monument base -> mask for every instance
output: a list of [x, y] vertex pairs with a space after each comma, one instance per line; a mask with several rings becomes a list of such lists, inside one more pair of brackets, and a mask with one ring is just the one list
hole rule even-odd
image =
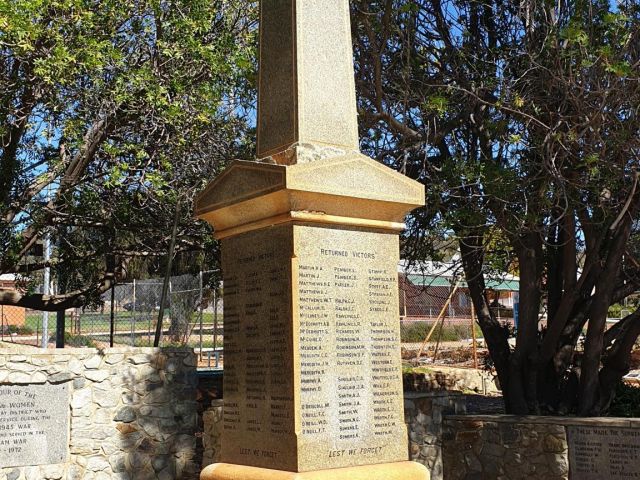
[[300, 473], [275, 470], [239, 465], [220, 463], [208, 466], [201, 473], [200, 480], [430, 480], [430, 474], [424, 465], [410, 461], [406, 461], [335, 469], [313, 471]]

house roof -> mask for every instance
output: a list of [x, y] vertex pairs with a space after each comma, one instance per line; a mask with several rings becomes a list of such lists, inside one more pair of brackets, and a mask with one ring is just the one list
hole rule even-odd
[[15, 281], [15, 275], [13, 274], [2, 274], [4, 275], [0, 275], [0, 281]]
[[[427, 275], [410, 274], [406, 276], [412, 284], [422, 287], [453, 287], [456, 283], [456, 279], [451, 276]], [[501, 280], [493, 279], [486, 279], [486, 288], [499, 291], [517, 291], [519, 288], [519, 279], [515, 277], [512, 279], [506, 279]], [[463, 280], [464, 281], [460, 281], [460, 287], [464, 288], [468, 287], [467, 282]]]
[[[461, 265], [458, 257], [451, 262], [437, 262], [431, 261], [410, 263], [405, 260], [401, 261], [398, 266], [398, 272], [407, 275], [407, 279], [413, 284], [420, 287], [450, 287], [454, 286], [459, 278], [463, 278]], [[510, 274], [505, 272], [485, 279], [486, 284], [486, 288], [499, 291], [515, 291], [519, 290], [519, 277]], [[467, 282], [463, 279], [460, 283], [460, 287], [464, 288], [468, 287]]]

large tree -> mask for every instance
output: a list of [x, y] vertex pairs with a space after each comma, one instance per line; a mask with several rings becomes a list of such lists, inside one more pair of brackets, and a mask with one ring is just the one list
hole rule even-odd
[[[507, 412], [526, 414], [575, 412], [586, 416], [606, 412], [617, 383], [628, 370], [631, 350], [640, 332], [640, 309], [606, 331], [606, 317], [609, 306], [626, 298], [640, 287], [640, 263], [636, 258], [640, 191], [637, 171], [640, 149], [640, 11], [638, 1], [623, 1], [614, 9], [607, 0], [564, 2], [547, 1], [385, 0], [354, 2], [357, 78], [365, 148], [380, 159], [427, 185], [427, 207], [414, 215], [405, 244], [406, 254], [416, 259], [438, 256], [431, 247], [433, 237], [458, 239], [462, 267], [504, 394]], [[510, 346], [508, 329], [498, 322], [490, 307], [484, 279], [510, 267], [520, 274], [520, 319], [515, 348]]]
[[[118, 279], [123, 279], [142, 264], [158, 265], [157, 256], [166, 255], [176, 209], [181, 206], [178, 219], [177, 252], [201, 252], [194, 262], [215, 260], [209, 227], [192, 219], [192, 197], [235, 155], [245, 155], [246, 112], [253, 95], [255, 26], [255, 6], [238, 0], [0, 0], [0, 273], [18, 273], [21, 289], [0, 291], [0, 303], [46, 310], [59, 310], [93, 302]], [[47, 265], [53, 268], [64, 292], [46, 297], [36, 291], [45, 263], [37, 248], [48, 235], [53, 245], [53, 256]]]

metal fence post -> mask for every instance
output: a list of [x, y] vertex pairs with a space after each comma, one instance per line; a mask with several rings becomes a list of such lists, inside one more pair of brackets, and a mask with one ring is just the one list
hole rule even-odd
[[199, 355], [200, 361], [202, 361], [203, 343], [203, 273], [201, 270], [199, 273], [199, 316], [200, 314], [199, 322], [200, 326], [199, 343], [200, 352]]
[[[50, 293], [50, 269], [49, 264], [51, 252], [50, 241], [50, 234], [47, 232], [44, 239], [44, 261], [46, 265], [44, 270], [43, 289], [43, 295], [48, 296]], [[42, 328], [43, 332], [41, 340], [41, 348], [46, 349], [48, 345], [48, 328], [49, 312], [45, 311], [42, 315]]]
[[215, 288], [213, 293], [214, 297], [214, 333], [213, 340], [214, 340], [213, 344], [214, 352], [216, 351], [217, 346], [217, 342], [218, 320], [218, 299], [217, 288]]
[[136, 326], [136, 280], [134, 277], [133, 282], [133, 296], [131, 322], [131, 346], [134, 347], [135, 345], [135, 333], [134, 333]]
[[110, 318], [110, 335], [109, 339], [110, 347], [114, 347], [114, 341], [115, 319], [115, 281], [114, 281], [111, 288], [111, 295]]

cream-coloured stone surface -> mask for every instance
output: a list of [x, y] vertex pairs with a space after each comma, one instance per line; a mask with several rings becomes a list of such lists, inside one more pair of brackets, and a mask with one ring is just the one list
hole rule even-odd
[[349, 150], [358, 150], [357, 117], [349, 9], [348, 0], [262, 0], [261, 7], [259, 95], [258, 114], [258, 159], [285, 151], [297, 143], [337, 146]]
[[260, 159], [259, 162], [283, 165], [291, 165], [307, 163], [337, 157], [341, 157], [350, 154], [356, 154], [360, 152], [356, 149], [346, 149], [342, 147], [312, 143], [295, 143], [285, 150]]
[[56, 464], [66, 462], [68, 454], [69, 418], [69, 405], [70, 397], [68, 384], [52, 385], [18, 385], [0, 386], [0, 468], [34, 465]]
[[284, 166], [243, 161], [235, 161], [224, 174], [210, 184], [197, 198], [195, 210], [198, 216], [213, 224], [219, 237], [225, 236], [225, 232], [257, 222], [263, 222], [259, 228], [291, 220], [292, 212], [311, 214], [325, 217], [317, 220], [324, 223], [348, 224], [350, 219], [364, 227], [368, 220], [371, 228], [399, 231], [403, 229], [404, 216], [411, 210], [424, 204], [424, 186], [413, 180], [361, 154], [351, 153], [343, 156], [319, 160], [311, 163]]
[[397, 284], [398, 239], [395, 234], [301, 225], [285, 225], [275, 228], [259, 230], [223, 240], [222, 249], [225, 284], [225, 397], [222, 457], [223, 462], [297, 472], [407, 460], [406, 429], [404, 424], [399, 339]]
[[402, 462], [382, 464], [298, 473], [228, 464], [218, 464], [207, 467], [201, 474], [201, 480], [430, 480], [430, 475], [426, 468], [422, 465], [415, 462]]
[[[88, 348], [69, 348], [45, 351], [26, 347], [0, 351], [0, 375], [9, 372], [0, 385], [0, 479], [24, 480], [61, 479], [105, 480], [110, 479], [165, 480], [170, 479], [195, 480], [200, 474], [196, 448], [197, 409], [195, 383], [196, 379], [195, 356], [192, 349], [110, 348], [100, 350]], [[39, 379], [36, 385], [17, 385], [11, 379], [16, 373]]]
[[259, 80], [258, 111], [258, 157], [264, 157], [270, 152], [283, 151], [298, 139], [297, 105], [296, 44], [294, 35], [295, 23], [294, 0], [261, 0]]
[[295, 245], [294, 280], [294, 321], [298, 327], [298, 355], [296, 360], [299, 376], [299, 413], [296, 417], [299, 431], [299, 470], [304, 471], [407, 460], [407, 453], [403, 406], [397, 288], [398, 235], [306, 226], [294, 227]]
[[225, 363], [224, 388], [224, 409], [221, 458], [226, 462], [296, 471], [297, 465], [294, 407], [295, 401], [293, 370], [293, 326], [291, 320], [291, 260], [293, 253], [293, 240], [290, 226], [245, 234], [222, 242], [222, 264], [224, 273]]
[[225, 292], [225, 395], [221, 455], [222, 463], [206, 468], [202, 479], [388, 479], [425, 480], [425, 467], [407, 463], [407, 434], [403, 416], [397, 292], [398, 233], [404, 228], [404, 216], [411, 210], [424, 204], [424, 186], [358, 153], [358, 132], [348, 0], [261, 0], [260, 64], [257, 156], [263, 163], [236, 161], [196, 199], [196, 215], [214, 225], [217, 238], [221, 239]]
[[599, 426], [567, 426], [567, 437], [570, 471], [569, 480], [599, 480], [605, 478], [609, 480], [620, 480], [632, 478], [640, 478], [640, 431], [632, 428], [611, 428], [604, 422]]

